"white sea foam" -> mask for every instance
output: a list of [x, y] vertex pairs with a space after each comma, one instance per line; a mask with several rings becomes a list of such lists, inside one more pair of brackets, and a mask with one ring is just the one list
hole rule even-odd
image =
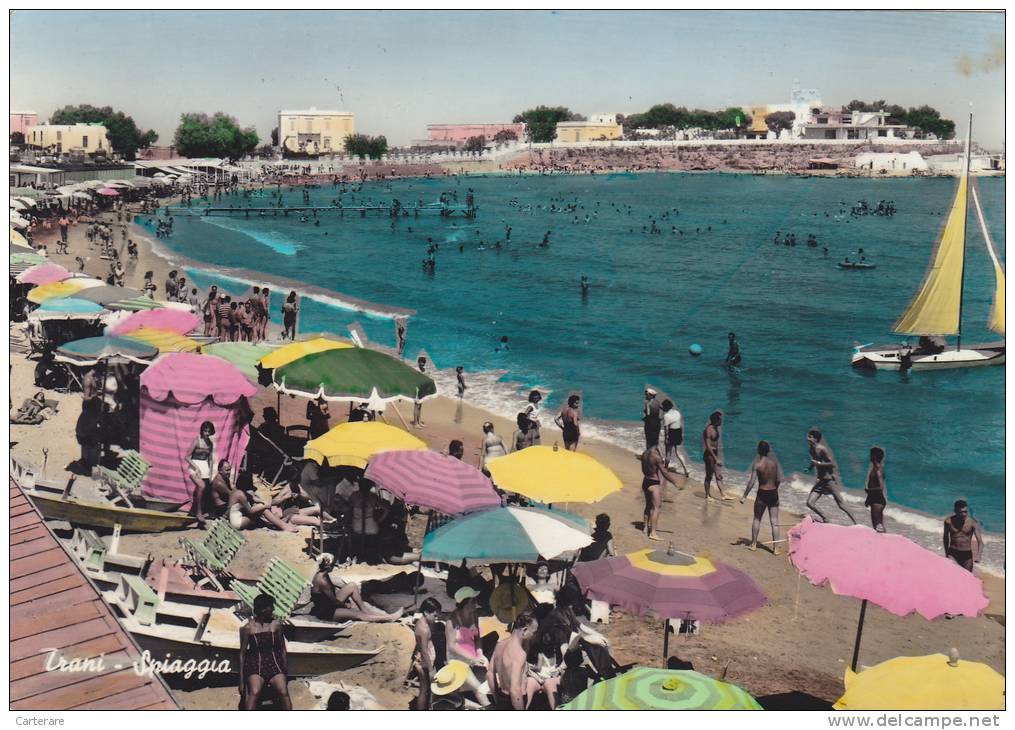
[[260, 244], [278, 253], [288, 256], [294, 256], [303, 247], [297, 244], [283, 240], [275, 233], [268, 231], [259, 231], [248, 226], [238, 225], [229, 218], [224, 216], [202, 216], [198, 219], [203, 223], [209, 224], [245, 235]]

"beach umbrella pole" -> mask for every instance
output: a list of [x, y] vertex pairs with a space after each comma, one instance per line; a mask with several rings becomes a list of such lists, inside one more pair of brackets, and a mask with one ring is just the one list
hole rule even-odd
[[864, 599], [861, 604], [860, 613], [855, 642], [851, 665], [851, 669], [854, 673], [857, 668], [859, 654], [863, 628], [868, 600]]
[[663, 652], [663, 656], [664, 662], [668, 660], [669, 635], [670, 631], [670, 626], [669, 619], [664, 619], [663, 623], [664, 633]]

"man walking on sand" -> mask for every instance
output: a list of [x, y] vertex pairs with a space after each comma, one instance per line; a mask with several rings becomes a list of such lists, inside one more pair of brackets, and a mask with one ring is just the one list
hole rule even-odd
[[[954, 514], [944, 520], [944, 532], [943, 537], [945, 555], [972, 573], [974, 564], [980, 562], [983, 545], [981, 527], [977, 521], [969, 515], [968, 503], [964, 500], [959, 500], [954, 503]], [[972, 544], [975, 539], [976, 546], [975, 552]]]
[[642, 454], [640, 458], [643, 475], [642, 489], [645, 501], [644, 516], [644, 528], [649, 540], [662, 540], [657, 534], [658, 519], [662, 501], [662, 481], [666, 480], [679, 489], [681, 489], [674, 478], [665, 467], [662, 456], [656, 446], [649, 446]]
[[722, 500], [732, 500], [734, 497], [727, 497], [722, 489], [723, 477], [723, 451], [721, 439], [722, 411], [717, 410], [710, 415], [709, 421], [703, 432], [703, 458], [705, 469], [704, 489], [706, 502], [711, 499], [710, 488], [713, 478]]
[[850, 519], [852, 523], [856, 525], [856, 520], [844, 504], [840, 493], [841, 481], [837, 464], [831, 451], [818, 429], [813, 428], [808, 431], [807, 437], [811, 462], [808, 467], [808, 471], [816, 467], [817, 473], [816, 482], [807, 498], [806, 505], [819, 517], [821, 522], [828, 522], [827, 518], [817, 507], [818, 500], [825, 495], [832, 496], [836, 504]]
[[490, 691], [494, 698], [493, 703], [497, 709], [522, 711], [526, 709], [525, 700], [528, 675], [527, 646], [538, 629], [538, 624], [533, 614], [525, 611], [513, 622], [510, 635], [507, 640], [498, 643], [492, 655], [489, 682]]
[[743, 497], [739, 500], [743, 504], [757, 483], [758, 491], [754, 507], [751, 542], [748, 548], [752, 551], [756, 550], [763, 512], [768, 511], [772, 532], [772, 555], [779, 555], [779, 532], [778, 528], [779, 486], [784, 479], [780, 464], [771, 450], [768, 441], [760, 441], [757, 446], [757, 456], [751, 466], [749, 479]]

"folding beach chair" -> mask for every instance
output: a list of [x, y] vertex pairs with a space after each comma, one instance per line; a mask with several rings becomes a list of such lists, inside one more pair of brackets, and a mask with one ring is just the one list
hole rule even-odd
[[101, 486], [106, 491], [111, 491], [116, 495], [111, 498], [114, 503], [118, 500], [122, 500], [128, 507], [133, 507], [132, 496], [136, 498], [140, 493], [142, 482], [151, 466], [135, 451], [129, 450], [122, 453], [121, 460], [115, 471], [101, 466], [94, 467], [92, 476]]
[[274, 617], [280, 620], [288, 619], [297, 605], [301, 595], [308, 584], [307, 580], [297, 571], [277, 557], [271, 560], [265, 572], [254, 587], [235, 580], [231, 585], [232, 590], [239, 596], [248, 609], [252, 611], [255, 599], [262, 593], [272, 596], [275, 600]]
[[219, 591], [225, 590], [220, 579], [224, 574], [229, 564], [246, 540], [242, 534], [231, 527], [226, 519], [219, 519], [212, 522], [207, 535], [203, 540], [193, 540], [189, 538], [181, 538], [179, 542], [186, 554], [187, 565], [202, 575], [197, 583], [199, 587], [209, 582]]

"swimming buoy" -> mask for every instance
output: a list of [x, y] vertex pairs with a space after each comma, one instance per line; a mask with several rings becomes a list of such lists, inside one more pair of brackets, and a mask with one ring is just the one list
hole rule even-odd
[[689, 352], [692, 356], [696, 357], [702, 355], [703, 349], [701, 345], [697, 343], [692, 343], [689, 348]]

